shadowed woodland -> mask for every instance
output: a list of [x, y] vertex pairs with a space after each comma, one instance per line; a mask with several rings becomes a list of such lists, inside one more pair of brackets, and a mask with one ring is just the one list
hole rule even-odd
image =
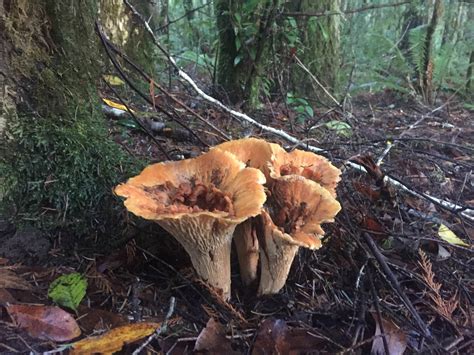
[[0, 352], [179, 354], [412, 354], [468, 354], [474, 351], [473, 313], [474, 149], [474, 3], [466, 0], [353, 0], [95, 0], [61, 1], [0, 0], [0, 323]]

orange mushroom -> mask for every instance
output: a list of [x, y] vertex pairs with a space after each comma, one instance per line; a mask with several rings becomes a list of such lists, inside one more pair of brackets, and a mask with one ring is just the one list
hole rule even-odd
[[[212, 148], [222, 150], [233, 154], [236, 158], [250, 167], [260, 169], [268, 179], [269, 173], [269, 168], [274, 159], [276, 154], [285, 152], [279, 145], [270, 143], [264, 140], [255, 138], [244, 138], [223, 143]], [[258, 240], [256, 236], [254, 227], [251, 219], [248, 219], [236, 227], [234, 234], [234, 240], [236, 247], [239, 263], [241, 278], [245, 285], [251, 284], [257, 277], [259, 254]]]
[[258, 220], [257, 229], [259, 238], [260, 250], [261, 277], [258, 291], [259, 295], [277, 293], [284, 286], [293, 260], [299, 247], [303, 247], [311, 249], [318, 249], [321, 245], [321, 237], [325, 234], [320, 224], [332, 221], [341, 208], [339, 203], [335, 199], [330, 192], [317, 183], [298, 175], [282, 176], [273, 182], [265, 208]]
[[125, 184], [118, 185], [115, 189], [116, 194], [126, 198], [124, 204], [129, 211], [140, 217], [154, 221], [159, 224], [177, 239], [189, 255], [198, 275], [212, 286], [222, 290], [223, 299], [230, 298], [230, 256], [232, 235], [236, 226], [250, 217], [258, 215], [266, 198], [263, 186], [266, 177], [257, 169], [247, 168], [231, 154], [220, 150], [215, 149], [196, 158], [177, 162], [165, 162], [152, 165], [144, 169], [141, 174], [128, 180]]
[[276, 179], [281, 176], [292, 175], [299, 175], [316, 182], [325, 188], [335, 197], [337, 184], [340, 180], [341, 171], [330, 163], [325, 157], [309, 152], [295, 149], [291, 152], [281, 151], [276, 152], [275, 157], [270, 167], [270, 177]]

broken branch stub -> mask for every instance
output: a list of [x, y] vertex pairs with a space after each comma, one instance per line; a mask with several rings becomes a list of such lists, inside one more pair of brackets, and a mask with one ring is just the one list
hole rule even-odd
[[144, 169], [141, 174], [116, 187], [115, 194], [126, 198], [124, 204], [129, 211], [140, 217], [155, 221], [175, 237], [187, 252], [198, 275], [213, 287], [222, 290], [223, 299], [230, 298], [230, 256], [232, 235], [236, 226], [250, 217], [258, 215], [266, 198], [263, 186], [266, 177], [257, 169], [247, 168], [231, 154], [218, 150], [213, 150], [194, 159], [154, 164]]
[[257, 227], [260, 249], [261, 277], [258, 291], [258, 295], [273, 294], [279, 292], [285, 283], [293, 260], [299, 247], [303, 247], [311, 249], [317, 249], [321, 247], [321, 238], [324, 234], [321, 224], [327, 222], [332, 222], [341, 207], [330, 192], [317, 183], [298, 175], [287, 175], [273, 181], [268, 199], [265, 205], [266, 210], [262, 212]]

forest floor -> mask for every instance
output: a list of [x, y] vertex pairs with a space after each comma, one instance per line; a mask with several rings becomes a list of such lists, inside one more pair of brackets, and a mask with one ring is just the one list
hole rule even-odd
[[[252, 116], [263, 124], [284, 130], [312, 145], [324, 149], [324, 155], [343, 171], [337, 197], [343, 208], [334, 222], [325, 227], [327, 235], [321, 249], [316, 251], [301, 250], [294, 262], [286, 286], [277, 296], [257, 298], [255, 289], [241, 285], [236, 258], [232, 261], [232, 299], [225, 303], [194, 276], [190, 262], [181, 246], [158, 226], [129, 216], [124, 236], [116, 243], [116, 249], [100, 253], [90, 245], [73, 244], [65, 234], [52, 241], [33, 230], [22, 230], [1, 226], [2, 240], [8, 240], [0, 248], [5, 258], [0, 260], [0, 305], [9, 302], [52, 305], [46, 294], [50, 283], [62, 274], [78, 271], [88, 279], [87, 293], [75, 315], [84, 336], [101, 334], [106, 330], [133, 322], [165, 322], [145, 348], [150, 353], [180, 354], [192, 352], [196, 346], [204, 353], [298, 354], [303, 353], [365, 353], [389, 350], [391, 354], [422, 351], [428, 353], [474, 353], [473, 310], [473, 263], [472, 244], [474, 221], [427, 198], [411, 195], [382, 182], [385, 175], [399, 180], [414, 191], [473, 208], [474, 121], [471, 113], [455, 98], [440, 98], [434, 110], [391, 91], [361, 94], [352, 99], [350, 109], [315, 110], [314, 118], [299, 124], [295, 115], [282, 104], [270, 104]], [[185, 127], [169, 122], [153, 134], [172, 158], [196, 156], [207, 149], [193, 134], [210, 146], [221, 142], [220, 138], [193, 115], [175, 107], [166, 97], [156, 97], [164, 108], [176, 110]], [[239, 121], [187, 94], [177, 93], [174, 97], [186, 103], [207, 120], [235, 138], [249, 135], [277, 142], [289, 149], [296, 148], [283, 140]], [[128, 119], [110, 118], [110, 133], [131, 155], [152, 162], [166, 160], [156, 143]], [[18, 329], [2, 308], [0, 312], [0, 353], [60, 350], [60, 344]], [[439, 231], [441, 223], [464, 242], [441, 238]], [[145, 343], [147, 336], [122, 349], [127, 354]], [[369, 175], [347, 166], [347, 161], [353, 161], [365, 166]], [[16, 277], [16, 286], [2, 281], [7, 271], [10, 279]], [[163, 122], [163, 116], [157, 113], [152, 115]], [[346, 122], [344, 126], [327, 123]]]

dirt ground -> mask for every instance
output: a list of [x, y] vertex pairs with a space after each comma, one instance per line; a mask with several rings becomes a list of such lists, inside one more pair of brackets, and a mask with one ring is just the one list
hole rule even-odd
[[[389, 340], [407, 346], [407, 353], [470, 353], [474, 352], [473, 313], [473, 263], [472, 244], [474, 220], [462, 216], [462, 210], [452, 211], [425, 194], [472, 209], [474, 204], [474, 182], [472, 173], [474, 165], [474, 126], [473, 113], [464, 108], [456, 98], [440, 97], [434, 110], [390, 91], [373, 94], [369, 93], [357, 96], [343, 109], [316, 108], [314, 118], [296, 125], [294, 115], [282, 104], [269, 105], [253, 115], [260, 122], [289, 132], [307, 143], [324, 149], [324, 155], [344, 171], [337, 192], [342, 208], [334, 223], [325, 227], [327, 235], [319, 251], [300, 250], [293, 264], [286, 286], [278, 295], [256, 298], [254, 289], [241, 285], [236, 258], [232, 261], [232, 299], [225, 303], [195, 277], [189, 259], [179, 244], [157, 225], [140, 220], [124, 212], [125, 228], [122, 236], [114, 236], [114, 250], [100, 250], [101, 241], [89, 240], [80, 241], [69, 235], [46, 236], [33, 229], [17, 230], [6, 222], [0, 224], [0, 266], [10, 269], [33, 286], [28, 290], [0, 288], [0, 305], [10, 302], [52, 304], [47, 295], [48, 285], [60, 275], [78, 270], [88, 279], [87, 295], [75, 315], [84, 337], [131, 322], [167, 320], [167, 329], [152, 340], [142, 352], [176, 354], [191, 353], [202, 330], [212, 317], [221, 324], [206, 327], [214, 338], [201, 345], [202, 353], [344, 353], [369, 354], [382, 327]], [[165, 121], [167, 128], [154, 136], [165, 147], [172, 158], [193, 157], [208, 149], [193, 134], [210, 146], [221, 142], [217, 134], [191, 114], [178, 110], [182, 125]], [[175, 94], [204, 118], [235, 138], [249, 135], [277, 142], [289, 150], [296, 147], [275, 136], [240, 122], [188, 95]], [[0, 306], [0, 353], [53, 351], [59, 347], [58, 343], [31, 337], [12, 322], [4, 308]], [[152, 162], [166, 159], [155, 142], [140, 130], [123, 125], [116, 119], [110, 118], [110, 134], [133, 156]], [[438, 237], [439, 224], [444, 224], [469, 246], [454, 245]], [[423, 196], [415, 196], [382, 182], [384, 176], [390, 176]], [[348, 133], [328, 128], [327, 121], [345, 121], [351, 128]], [[349, 167], [348, 160], [363, 165], [370, 173], [366, 174]], [[130, 353], [143, 343], [144, 339], [123, 348], [123, 353]], [[170, 109], [173, 104], [163, 97], [162, 106]], [[380, 352], [393, 345], [384, 343]], [[373, 163], [383, 157], [379, 168]], [[163, 116], [156, 112], [156, 118], [163, 122]], [[172, 314], [167, 317], [173, 299]]]

